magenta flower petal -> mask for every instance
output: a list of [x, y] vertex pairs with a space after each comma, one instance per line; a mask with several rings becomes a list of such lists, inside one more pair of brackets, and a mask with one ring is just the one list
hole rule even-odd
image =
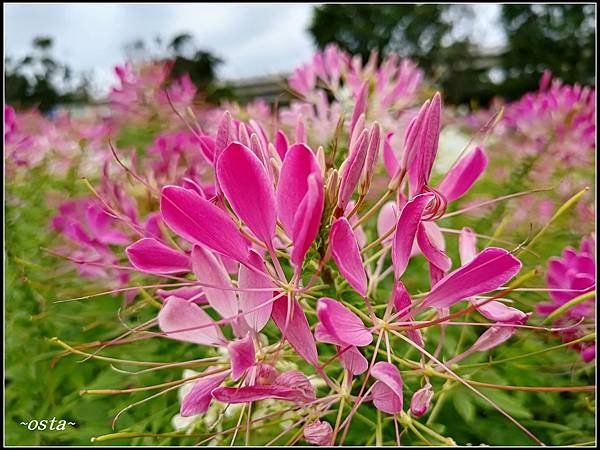
[[274, 145], [282, 161], [285, 159], [289, 146], [288, 139], [283, 131], [280, 130], [276, 133]]
[[400, 167], [400, 163], [393, 150], [391, 144], [391, 140], [394, 134], [390, 132], [387, 134], [383, 144], [383, 154], [384, 166], [389, 176], [392, 177], [395, 175]]
[[245, 386], [237, 388], [233, 387], [223, 387], [217, 388], [212, 391], [212, 397], [221, 402], [232, 404], [247, 403], [267, 399], [277, 399], [298, 402], [298, 392], [291, 388], [277, 385], [261, 385]]
[[394, 268], [395, 278], [399, 279], [405, 271], [409, 261], [413, 244], [422, 215], [425, 208], [434, 197], [433, 193], [418, 194], [411, 200], [407, 202], [401, 211], [398, 219], [393, 241], [391, 255]]
[[317, 316], [321, 325], [326, 333], [334, 338], [336, 344], [346, 346], [346, 345], [365, 346], [370, 344], [373, 338], [371, 333], [357, 316], [339, 302], [331, 298], [323, 297], [317, 301]]
[[439, 93], [436, 93], [428, 107], [420, 127], [414, 132], [418, 133], [416, 138], [413, 162], [408, 165], [409, 169], [409, 182], [411, 195], [421, 192], [422, 188], [428, 182], [437, 152], [440, 131], [441, 117], [441, 97]]
[[276, 325], [283, 332], [285, 328], [285, 337], [297, 353], [313, 366], [318, 365], [318, 356], [315, 342], [305, 315], [297, 300], [293, 299], [291, 303], [292, 307], [291, 316], [286, 328], [286, 320], [288, 308], [288, 298], [284, 297], [277, 300], [273, 303], [272, 318]]
[[379, 153], [381, 134], [381, 127], [376, 121], [372, 126], [369, 132], [368, 141], [367, 154], [364, 167], [364, 176], [369, 182], [373, 174], [375, 169], [375, 165], [377, 161]]
[[152, 238], [143, 238], [126, 248], [126, 253], [132, 265], [136, 268], [144, 272], [155, 273], [178, 273], [190, 271], [190, 260], [188, 256], [173, 249]]
[[[515, 308], [510, 307], [499, 301], [490, 301], [481, 306], [477, 306], [477, 310], [485, 317], [496, 322], [508, 322], [515, 323], [526, 319], [527, 314]], [[473, 303], [481, 303], [485, 300], [473, 300]]]
[[216, 164], [221, 154], [227, 147], [232, 141], [232, 136], [233, 126], [231, 114], [227, 111], [225, 111], [219, 123], [216, 136], [214, 147], [214, 160]]
[[[366, 358], [361, 354], [357, 347], [352, 346], [340, 354], [340, 360], [344, 368], [354, 375], [359, 375], [365, 372], [368, 368], [368, 362]], [[343, 351], [345, 347], [338, 347], [338, 351]]]
[[350, 128], [350, 136], [354, 131], [354, 129], [359, 117], [363, 114], [365, 114], [367, 109], [368, 95], [368, 83], [369, 82], [365, 81], [362, 86], [356, 98], [355, 106], [352, 114]]
[[411, 398], [410, 409], [411, 414], [415, 417], [420, 417], [424, 415], [427, 411], [434, 394], [431, 384], [427, 383], [424, 387], [416, 391]]
[[[269, 302], [273, 296], [273, 291], [244, 291], [243, 289], [253, 289], [274, 287], [272, 282], [265, 276], [240, 264], [238, 280], [238, 286], [242, 289], [239, 294], [240, 309], [244, 313], [244, 317], [250, 328], [257, 332], [261, 330], [266, 324], [270, 318], [273, 304]], [[251, 249], [249, 257], [251, 264], [261, 270], [265, 271], [264, 261], [257, 252]], [[260, 307], [264, 303], [266, 304]]]
[[245, 338], [230, 342], [228, 345], [229, 354], [231, 361], [231, 374], [234, 381], [239, 379], [245, 371], [254, 365], [256, 356], [255, 353], [254, 344], [251, 335], [247, 335]]
[[[395, 226], [397, 221], [397, 208], [395, 202], [391, 201], [385, 203], [381, 208], [377, 220], [377, 233], [380, 238]], [[383, 244], [390, 242], [393, 238], [393, 233], [383, 240]]]
[[459, 161], [459, 163], [450, 170], [439, 185], [438, 190], [446, 197], [447, 201], [452, 201], [457, 199], [467, 192], [486, 169], [488, 162], [487, 158], [484, 152], [480, 147], [477, 147]]
[[222, 344], [225, 340], [219, 328], [214, 322], [212, 318], [200, 307], [183, 299], [173, 296], [166, 299], [165, 302], [158, 315], [158, 323], [159, 327], [169, 338], [182, 341], [205, 345]]
[[161, 193], [160, 207], [164, 222], [176, 233], [190, 242], [202, 244], [221, 254], [228, 256], [240, 262], [245, 263], [247, 259], [249, 245], [247, 240], [240, 234], [236, 226], [227, 213], [194, 192], [177, 186], [164, 186]]
[[332, 426], [327, 422], [318, 420], [314, 422], [305, 426], [303, 431], [303, 435], [306, 442], [320, 446], [332, 446], [333, 432]]
[[[211, 392], [216, 388], [224, 381], [228, 374], [227, 372], [223, 373], [211, 375], [201, 378], [195, 382], [190, 392], [186, 395], [181, 404], [180, 411], [180, 416], [187, 417], [197, 415], [207, 411], [213, 398]], [[209, 367], [206, 371], [212, 371], [214, 368]]]
[[368, 281], [362, 260], [360, 256], [360, 250], [351, 226], [345, 217], [341, 217], [335, 221], [331, 228], [330, 241], [332, 255], [341, 273], [348, 282], [358, 293], [364, 297], [367, 293], [367, 287]]
[[214, 287], [203, 286], [203, 290], [208, 301], [212, 308], [216, 310], [224, 319], [230, 318], [238, 314], [238, 308], [237, 299], [230, 278], [221, 261], [215, 255], [198, 245], [194, 245], [191, 258], [193, 271], [199, 283], [209, 285]]
[[280, 220], [282, 225], [288, 236], [293, 237], [294, 219], [301, 203], [305, 197], [309, 188], [308, 183], [308, 179], [309, 175], [314, 174], [322, 188], [321, 172], [315, 156], [311, 149], [304, 144], [294, 144], [289, 149], [282, 164], [277, 191], [277, 206]]
[[[399, 321], [412, 321], [413, 319], [411, 311], [412, 300], [403, 283], [398, 280], [393, 285], [392, 296], [390, 300], [393, 304], [397, 312], [399, 313], [398, 318]], [[416, 343], [420, 346], [424, 346], [424, 342], [420, 330], [416, 329], [417, 330], [409, 330], [408, 335], [412, 341]]]
[[431, 238], [424, 223], [419, 223], [417, 231], [417, 242], [421, 251], [428, 261], [444, 272], [448, 272], [452, 266], [452, 262], [451, 260], [437, 244], [436, 246], [435, 240]]
[[339, 209], [344, 210], [352, 197], [362, 173], [366, 158], [368, 143], [368, 133], [365, 128], [359, 136], [351, 149], [348, 157], [345, 161], [341, 172], [340, 185], [337, 205]]
[[312, 173], [308, 179], [308, 189], [302, 201], [299, 206], [294, 218], [294, 225], [292, 234], [294, 246], [292, 250], [291, 259], [292, 263], [297, 267], [301, 266], [305, 256], [316, 237], [320, 227], [324, 204], [324, 194], [322, 181], [319, 174]]
[[374, 364], [371, 370], [371, 375], [378, 380], [373, 386], [372, 391], [374, 406], [381, 411], [390, 414], [396, 414], [403, 410], [403, 381], [397, 368], [392, 364], [385, 362], [379, 362]]
[[234, 142], [225, 149], [217, 161], [216, 172], [221, 188], [234, 211], [258, 238], [270, 246], [275, 232], [276, 219], [277, 215], [276, 205], [273, 187], [263, 165], [256, 155], [249, 149], [241, 144]]
[[167, 290], [163, 289], [159, 289], [156, 291], [159, 297], [164, 300], [171, 296], [175, 296], [181, 298], [185, 300], [192, 301], [199, 304], [207, 303], [207, 300], [205, 296], [201, 287], [193, 286], [183, 286], [183, 287]]
[[461, 264], [464, 265], [468, 263], [474, 259], [477, 254], [477, 249], [476, 244], [477, 238], [472, 229], [465, 227], [461, 230], [459, 237], [459, 253]]
[[[500, 345], [512, 337], [516, 330], [516, 327], [508, 326], [492, 326], [483, 333], [466, 353], [480, 352], [489, 350]], [[527, 314], [525, 320], [526, 320], [528, 316]]]
[[277, 385], [291, 388], [297, 392], [297, 398], [302, 401], [307, 402], [315, 401], [316, 397], [315, 391], [309, 379], [301, 372], [297, 370], [291, 370], [281, 374], [275, 379], [274, 384]]
[[440, 308], [449, 307], [459, 301], [474, 296], [489, 292], [500, 287], [518, 273], [522, 266], [521, 262], [507, 251], [500, 248], [490, 247], [481, 252], [469, 263], [459, 268], [446, 276], [436, 284], [425, 298], [422, 307], [433, 307]]

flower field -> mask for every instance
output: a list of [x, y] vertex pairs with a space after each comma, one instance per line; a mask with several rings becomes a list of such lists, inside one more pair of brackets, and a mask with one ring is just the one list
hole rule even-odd
[[[495, 100], [489, 108], [467, 111], [444, 103], [444, 95], [414, 62], [394, 54], [364, 60], [330, 45], [293, 71], [287, 81], [290, 102], [207, 103], [187, 75], [172, 79], [170, 63], [128, 63], [118, 66], [106, 106], [50, 116], [5, 105], [5, 291], [6, 443], [10, 445], [355, 445], [591, 445], [595, 444], [596, 248], [595, 226], [596, 88], [566, 84], [546, 71], [536, 90], [513, 102]], [[54, 417], [76, 423], [61, 430], [33, 430], [22, 424]]]

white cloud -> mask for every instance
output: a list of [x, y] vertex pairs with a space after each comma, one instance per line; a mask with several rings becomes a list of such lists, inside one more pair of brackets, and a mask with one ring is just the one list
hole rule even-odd
[[113, 67], [125, 59], [124, 45], [140, 38], [149, 43], [157, 36], [167, 39], [186, 31], [193, 35], [198, 46], [211, 51], [225, 60], [219, 74], [227, 78], [246, 77], [290, 70], [308, 58], [313, 50], [311, 39], [306, 30], [311, 16], [312, 4], [158, 4], [150, 5], [128, 4], [89, 4], [85, 5], [47, 4], [12, 4], [5, 6], [5, 52], [6, 56], [21, 57], [30, 51], [33, 38], [42, 35], [54, 37], [54, 54], [61, 60], [67, 63], [76, 71], [93, 71], [96, 83], [104, 88], [114, 82]]

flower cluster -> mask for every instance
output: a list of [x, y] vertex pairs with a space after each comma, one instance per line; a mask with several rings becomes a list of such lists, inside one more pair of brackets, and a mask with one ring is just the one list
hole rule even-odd
[[[531, 313], [516, 307], [509, 297], [523, 282], [521, 248], [513, 241], [495, 239], [512, 247], [481, 245], [492, 237], [466, 227], [451, 228], [453, 216], [469, 219], [457, 206], [492, 164], [483, 145], [469, 144], [445, 156], [440, 143], [446, 107], [439, 92], [422, 99], [429, 90], [420, 68], [391, 54], [381, 61], [374, 52], [366, 64], [331, 45], [291, 75], [289, 85], [299, 98], [286, 107], [272, 109], [260, 100], [245, 106], [230, 104], [192, 109], [196, 89], [185, 75], [164, 90], [170, 65], [117, 66], [118, 83], [109, 96], [110, 117], [100, 125], [68, 118], [54, 122], [33, 113], [30, 120], [5, 108], [6, 139], [9, 157], [18, 165], [34, 165], [47, 153], [40, 140], [57, 134], [62, 140], [48, 146], [66, 152], [83, 138], [98, 164], [91, 195], [63, 202], [51, 224], [65, 241], [55, 250], [75, 264], [80, 275], [126, 295], [126, 308], [144, 297], [143, 307], [154, 307], [151, 320], [126, 331], [137, 339], [160, 337], [193, 349], [202, 359], [173, 362], [174, 367], [205, 367], [201, 372], [185, 370], [183, 379], [166, 383], [166, 391], [180, 387], [180, 410], [173, 423], [191, 433], [201, 417], [210, 429], [223, 419], [230, 405], [239, 405], [240, 420], [230, 443], [234, 444], [244, 412], [247, 416], [246, 443], [254, 422], [289, 413], [289, 430], [300, 430], [288, 441], [323, 445], [344, 444], [354, 419], [366, 409], [392, 423], [397, 446], [406, 431], [449, 445], [454, 442], [419, 420], [442, 398], [440, 381], [452, 380], [465, 386], [506, 417], [535, 442], [542, 442], [476, 387], [482, 383], [458, 374], [463, 361], [475, 354], [489, 353], [522, 329], [541, 329], [528, 323]], [[575, 136], [589, 147], [593, 91], [554, 84], [508, 107], [498, 135], [507, 142], [526, 136], [537, 142], [548, 137], [543, 130], [556, 130], [552, 139], [534, 148], [521, 141], [525, 153], [532, 151], [542, 160], [564, 151], [579, 164], [588, 161], [588, 147], [576, 159], [563, 144]], [[585, 240], [580, 253], [567, 248], [562, 258], [549, 261], [548, 282], [553, 303], [539, 305], [538, 313], [553, 316], [577, 297], [595, 290], [593, 242]], [[556, 318], [565, 341], [577, 340], [590, 331], [595, 299], [587, 297]], [[149, 144], [134, 151], [118, 149], [104, 139], [110, 132], [122, 138], [132, 127], [155, 124]], [[451, 346], [444, 339], [451, 324], [482, 331]], [[584, 340], [577, 345], [586, 362], [594, 358], [594, 346]], [[220, 443], [227, 430], [219, 429], [210, 442]], [[440, 169], [438, 156], [454, 161]], [[37, 131], [27, 130], [23, 124], [36, 125]], [[447, 248], [458, 248], [457, 258]], [[549, 113], [556, 121], [540, 118]]]
[[[558, 328], [562, 339], [566, 342], [576, 341], [594, 331], [596, 327], [595, 319], [596, 307], [595, 289], [596, 285], [595, 236], [583, 238], [579, 251], [571, 247], [565, 248], [562, 253], [562, 257], [553, 257], [548, 261], [547, 282], [550, 292], [551, 302], [538, 304], [537, 313], [541, 315], [553, 317], [555, 315], [554, 324]], [[584, 361], [588, 362], [595, 359], [595, 340], [585, 342], [577, 342], [572, 346], [580, 352]]]

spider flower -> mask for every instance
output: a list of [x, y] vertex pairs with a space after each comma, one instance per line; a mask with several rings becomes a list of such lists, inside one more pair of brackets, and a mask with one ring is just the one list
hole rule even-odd
[[[569, 246], [564, 249], [561, 257], [553, 257], [549, 259], [546, 280], [550, 293], [551, 301], [538, 304], [537, 313], [544, 316], [549, 315], [578, 297], [594, 290], [596, 285], [595, 236], [589, 236], [582, 239], [579, 250]], [[571, 306], [555, 320], [555, 326], [565, 329], [559, 332], [562, 338], [566, 343], [584, 336], [595, 329], [596, 298], [595, 296]], [[595, 359], [595, 341], [574, 344], [574, 348], [580, 352], [584, 361], [588, 362]]]

